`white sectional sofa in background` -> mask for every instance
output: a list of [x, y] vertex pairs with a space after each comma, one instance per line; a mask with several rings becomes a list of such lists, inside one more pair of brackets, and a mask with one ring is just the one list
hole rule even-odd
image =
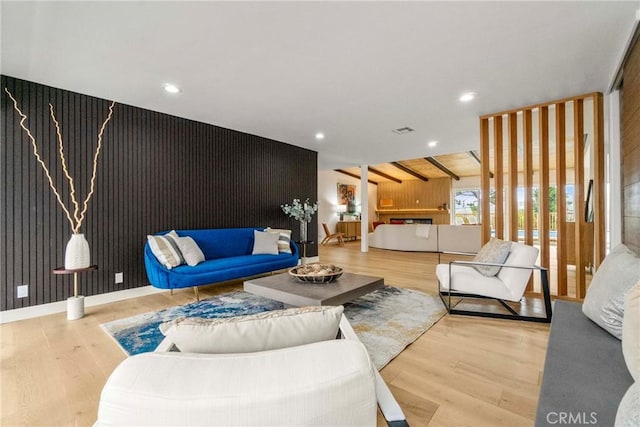
[[415, 251], [476, 254], [481, 247], [481, 225], [436, 225], [414, 224], [381, 224], [369, 235], [369, 247], [392, 250], [405, 251]]
[[438, 229], [438, 252], [449, 253], [477, 253], [482, 248], [481, 225], [437, 225]]

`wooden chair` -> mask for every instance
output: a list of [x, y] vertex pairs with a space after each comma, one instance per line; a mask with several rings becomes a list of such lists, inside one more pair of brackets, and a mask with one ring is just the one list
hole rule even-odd
[[345, 244], [343, 239], [344, 235], [342, 232], [331, 233], [326, 223], [322, 223], [326, 236], [321, 242], [322, 245], [326, 245], [332, 239], [337, 238], [338, 241], [341, 247]]

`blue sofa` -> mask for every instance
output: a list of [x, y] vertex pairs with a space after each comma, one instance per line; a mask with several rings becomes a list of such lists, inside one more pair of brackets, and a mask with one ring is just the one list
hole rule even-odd
[[[284, 253], [277, 255], [252, 255], [254, 240], [254, 230], [262, 231], [262, 228], [231, 228], [222, 229], [176, 230], [179, 236], [189, 236], [195, 241], [205, 256], [205, 261], [195, 266], [182, 265], [169, 269], [160, 264], [150, 249], [148, 242], [145, 246], [144, 255], [146, 271], [150, 283], [155, 287], [165, 289], [173, 289], [198, 286], [251, 276], [270, 272], [298, 265], [299, 253], [296, 245], [292, 240], [291, 245], [292, 254]], [[161, 235], [166, 233], [157, 233]]]

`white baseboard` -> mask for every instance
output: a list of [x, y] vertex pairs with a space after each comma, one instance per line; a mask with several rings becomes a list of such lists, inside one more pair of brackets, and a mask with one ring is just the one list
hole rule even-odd
[[[57, 302], [16, 309], [4, 311], [0, 312], [0, 324], [33, 318], [67, 311], [67, 300]], [[95, 306], [158, 293], [165, 292], [169, 290], [155, 288], [149, 285], [141, 287], [92, 296], [85, 297], [85, 307]]]
[[[0, 312], [0, 324], [54, 314], [67, 311], [67, 300], [57, 302], [16, 309], [4, 311]], [[141, 287], [91, 296], [85, 297], [85, 307], [95, 306], [158, 293], [170, 291], [166, 289], [159, 289], [149, 285]], [[309, 257], [305, 258], [306, 263], [319, 262], [319, 256], [314, 257]]]

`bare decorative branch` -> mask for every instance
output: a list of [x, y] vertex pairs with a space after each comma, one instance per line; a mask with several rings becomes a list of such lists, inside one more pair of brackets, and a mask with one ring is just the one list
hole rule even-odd
[[74, 181], [68, 170], [65, 157], [64, 152], [63, 140], [60, 127], [58, 122], [55, 116], [53, 107], [51, 103], [49, 103], [51, 117], [55, 125], [56, 129], [57, 136], [59, 149], [59, 153], [63, 171], [68, 181], [70, 189], [70, 197], [72, 202], [74, 206], [73, 216], [77, 225], [79, 219], [78, 215], [79, 209], [79, 205], [76, 199], [75, 194], [75, 188]]
[[101, 151], [102, 145], [102, 141], [103, 133], [106, 127], [112, 116], [115, 101], [113, 101], [109, 108], [109, 113], [107, 118], [103, 123], [98, 135], [96, 153], [95, 151], [93, 162], [93, 170], [91, 179], [90, 184], [90, 190], [84, 202], [83, 210], [80, 214], [80, 217], [78, 221], [78, 228], [82, 223], [88, 208], [88, 204], [94, 192], [94, 185], [97, 172], [98, 159]]
[[81, 212], [76, 196], [76, 190], [73, 178], [69, 172], [64, 153], [63, 139], [59, 123], [55, 116], [54, 110], [52, 104], [49, 104], [51, 117], [55, 125], [56, 129], [58, 144], [58, 150], [64, 174], [70, 188], [70, 198], [74, 206], [73, 217], [71, 213], [64, 203], [54, 183], [49, 170], [39, 154], [35, 138], [24, 123], [28, 116], [19, 109], [17, 102], [9, 90], [5, 87], [5, 91], [13, 102], [14, 108], [21, 117], [20, 125], [26, 133], [31, 141], [33, 152], [38, 162], [42, 168], [49, 182], [50, 187], [55, 195], [58, 202], [65, 213], [70, 224], [73, 233], [78, 233], [81, 227], [88, 209], [89, 202], [94, 192], [95, 180], [97, 173], [97, 169], [98, 161], [102, 146], [103, 134], [106, 127], [112, 116], [115, 100], [109, 105], [109, 113], [107, 117], [100, 128], [97, 140], [97, 145], [93, 160], [93, 166], [92, 175], [90, 183], [90, 189], [83, 203], [83, 208]]
[[22, 118], [20, 121], [20, 125], [28, 135], [32, 145], [34, 155], [44, 171], [49, 183], [50, 187], [54, 193], [59, 204], [65, 213], [72, 229], [75, 229], [75, 225], [72, 219], [69, 211], [63, 202], [54, 184], [51, 176], [47, 167], [41, 158], [38, 151], [35, 139], [28, 128], [23, 124], [27, 117], [19, 108], [15, 99], [6, 87], [5, 91], [9, 96], [13, 102], [14, 108]]

